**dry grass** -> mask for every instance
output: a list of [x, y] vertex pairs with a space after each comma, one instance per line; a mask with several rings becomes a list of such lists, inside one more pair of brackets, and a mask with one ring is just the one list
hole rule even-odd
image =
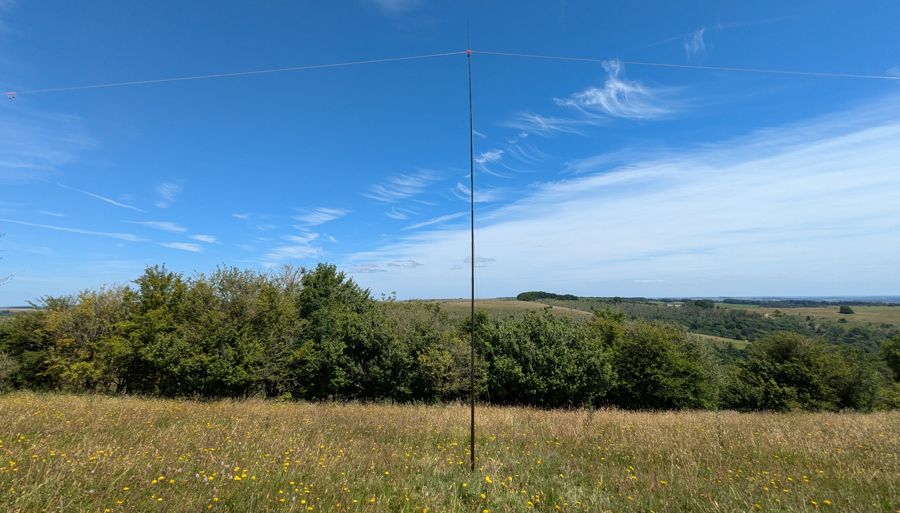
[[695, 333], [696, 336], [702, 339], [713, 343], [719, 345], [730, 345], [735, 347], [739, 349], [744, 349], [749, 345], [747, 341], [740, 340], [704, 334], [699, 333]]
[[844, 319], [849, 322], [865, 322], [879, 324], [885, 323], [900, 326], [900, 306], [851, 306], [855, 313], [848, 315], [839, 313], [839, 307], [834, 306], [783, 308], [764, 308], [757, 305], [748, 305], [717, 303], [719, 307], [747, 310], [763, 314], [772, 314], [776, 312], [781, 312], [785, 314], [834, 320]]
[[[546, 308], [557, 315], [581, 319], [591, 319], [593, 314], [587, 311], [558, 306], [552, 306], [541, 303], [508, 299], [478, 299], [476, 303], [476, 309], [485, 312], [490, 315], [520, 317], [531, 311], [543, 312]], [[440, 304], [442, 309], [450, 315], [463, 317], [468, 315], [470, 311], [470, 304], [468, 300], [446, 300], [434, 301]]]
[[479, 469], [473, 474], [468, 471], [466, 408], [460, 405], [436, 406], [346, 405], [249, 401], [197, 402], [17, 393], [0, 397], [0, 510], [5, 512], [82, 511], [88, 512], [281, 511], [365, 512], [648, 511], [895, 511], [900, 505], [900, 412], [868, 414], [633, 413], [616, 411], [541, 411], [532, 409], [489, 407], [479, 409]]
[[[900, 306], [852, 306], [854, 313], [849, 315], [838, 313], [838, 307], [783, 308], [779, 310], [786, 314], [796, 315], [805, 317], [809, 316], [833, 320], [844, 319], [850, 322], [867, 322], [879, 324], [884, 323], [900, 326]], [[759, 308], [755, 310], [761, 313], [772, 313], [780, 309], [768, 308]]]

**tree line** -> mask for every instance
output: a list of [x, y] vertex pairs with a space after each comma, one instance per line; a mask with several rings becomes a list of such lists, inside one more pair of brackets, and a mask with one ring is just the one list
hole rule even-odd
[[[464, 400], [469, 392], [468, 321], [448, 317], [438, 304], [377, 299], [331, 265], [321, 264], [312, 269], [286, 267], [278, 273], [265, 273], [222, 267], [207, 275], [185, 276], [160, 266], [149, 267], [132, 285], [89, 290], [73, 296], [44, 298], [42, 309], [0, 319], [0, 388], [210, 398], [255, 396], [286, 399], [421, 402]], [[714, 346], [677, 324], [631, 319], [623, 312], [603, 308], [589, 321], [532, 312], [522, 318], [476, 315], [476, 394], [489, 403], [546, 407], [613, 406], [632, 409], [865, 410], [900, 407], [900, 336], [881, 343], [876, 352], [836, 345], [795, 333], [775, 332], [752, 343], [748, 350]]]
[[751, 310], [732, 308], [719, 308], [710, 300], [687, 300], [678, 306], [661, 302], [651, 302], [643, 300], [612, 298], [580, 298], [576, 300], [559, 301], [552, 299], [538, 300], [543, 303], [590, 311], [609, 309], [622, 313], [630, 319], [677, 324], [692, 332], [740, 340], [755, 341], [783, 331], [789, 331], [835, 344], [855, 346], [870, 352], [877, 352], [882, 342], [900, 335], [900, 328], [894, 324], [884, 323], [849, 323], [844, 320], [830, 320], [809, 316], [803, 316], [777, 311], [767, 316]]

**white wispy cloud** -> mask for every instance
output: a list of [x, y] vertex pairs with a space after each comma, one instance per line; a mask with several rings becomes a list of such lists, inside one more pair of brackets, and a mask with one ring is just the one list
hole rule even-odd
[[338, 219], [347, 215], [350, 211], [345, 209], [335, 208], [317, 208], [310, 212], [302, 215], [295, 216], [294, 219], [299, 221], [309, 226], [316, 226]]
[[[475, 268], [483, 268], [488, 266], [488, 264], [496, 262], [496, 259], [488, 257], [475, 256]], [[471, 256], [468, 256], [463, 259], [463, 263], [467, 264], [471, 264], [472, 260]]]
[[474, 162], [478, 171], [484, 173], [494, 176], [505, 178], [509, 177], [508, 173], [504, 173], [497, 170], [497, 166], [501, 166], [507, 168], [501, 164], [505, 151], [501, 149], [492, 149], [478, 154], [474, 158]]
[[24, 183], [47, 179], [59, 174], [60, 168], [76, 160], [79, 154], [94, 147], [95, 143], [79, 118], [62, 114], [38, 112], [18, 102], [9, 102], [4, 99], [0, 104], [0, 183]]
[[405, 260], [398, 260], [387, 262], [386, 266], [389, 267], [401, 268], [410, 269], [422, 266], [423, 264], [417, 261], [410, 259]]
[[607, 73], [607, 79], [602, 87], [591, 86], [564, 99], [555, 99], [557, 105], [574, 108], [591, 117], [581, 121], [588, 122], [595, 116], [642, 120], [662, 117], [672, 113], [672, 108], [664, 103], [664, 99], [671, 95], [671, 90], [650, 87], [638, 81], [627, 80], [623, 76], [623, 66], [620, 61], [610, 60], [602, 64]]
[[66, 214], [59, 212], [55, 211], [43, 210], [38, 210], [35, 212], [45, 215], [53, 217], [66, 217]]
[[289, 235], [285, 237], [285, 240], [292, 242], [299, 243], [311, 243], [319, 238], [319, 234], [315, 232], [302, 232], [295, 235]]
[[247, 213], [234, 213], [233, 212], [232, 217], [242, 220], [248, 220], [251, 216], [251, 214]]
[[547, 137], [560, 134], [584, 134], [585, 129], [605, 123], [614, 118], [636, 120], [647, 120], [660, 118], [672, 115], [678, 107], [678, 102], [672, 99], [677, 91], [676, 88], [652, 87], [641, 82], [624, 78], [624, 66], [619, 60], [610, 60], [603, 63], [607, 76], [602, 86], [591, 86], [572, 94], [566, 98], [554, 98], [555, 105], [568, 111], [564, 115], [548, 116], [528, 112], [520, 113], [501, 124], [522, 131], [519, 135], [509, 141], [508, 150], [525, 162], [530, 159], [527, 153], [518, 145], [518, 141], [525, 138], [530, 133]]
[[417, 211], [410, 209], [392, 207], [388, 212], [384, 213], [389, 217], [396, 220], [404, 220], [408, 219], [413, 216], [418, 215]]
[[438, 175], [435, 171], [426, 169], [420, 169], [413, 173], [396, 175], [389, 178], [383, 184], [375, 184], [370, 187], [369, 191], [362, 195], [366, 197], [384, 203], [391, 203], [415, 197], [426, 191], [428, 187], [438, 179]]
[[204, 250], [201, 246], [195, 243], [177, 242], [170, 242], [168, 243], [159, 243], [159, 245], [165, 247], [178, 250], [196, 253], [200, 253]]
[[474, 158], [475, 164], [485, 164], [500, 161], [502, 158], [504, 151], [497, 149], [486, 151], [481, 153]]
[[403, 230], [412, 230], [438, 224], [442, 224], [459, 218], [468, 214], [464, 211], [440, 216], [427, 220], [404, 227]]
[[[531, 193], [483, 218], [476, 235], [477, 254], [490, 255], [503, 265], [493, 265], [479, 275], [479, 291], [485, 296], [509, 295], [527, 289], [563, 290], [582, 295], [769, 295], [888, 294], [900, 289], [900, 180], [900, 98], [887, 98], [870, 106], [685, 150], [654, 154], [648, 159], [635, 158], [616, 167], [584, 168], [578, 177], [535, 185]], [[422, 230], [378, 249], [353, 255], [347, 263], [415, 260], [424, 266], [368, 275], [359, 281], [375, 291], [398, 291], [402, 297], [452, 297], [466, 293], [466, 269], [458, 264], [469, 252], [469, 233], [465, 227]]]
[[349, 272], [352, 274], [366, 274], [370, 273], [387, 272], [381, 265], [377, 264], [354, 264], [349, 267]]
[[131, 223], [147, 227], [148, 228], [171, 233], [183, 233], [188, 231], [186, 228], [174, 222], [164, 221], [131, 221]]
[[156, 187], [156, 193], [158, 198], [154, 204], [159, 208], [166, 208], [176, 201], [176, 197], [182, 192], [183, 187], [180, 183], [174, 182], [165, 182]]
[[579, 134], [583, 132], [579, 129], [587, 124], [583, 121], [570, 118], [554, 117], [550, 117], [527, 112], [523, 112], [516, 115], [511, 119], [504, 122], [503, 126], [523, 131], [527, 133], [531, 133], [546, 136], [560, 133]]
[[198, 241], [211, 244], [217, 243], [217, 239], [214, 235], [198, 234], [190, 235], [189, 238]]
[[77, 228], [28, 222], [17, 220], [0, 218], [0, 222], [15, 224], [63, 232], [105, 237], [127, 241], [135, 242], [145, 240], [131, 233], [108, 232]]
[[321, 248], [312, 243], [319, 238], [319, 234], [315, 232], [301, 231], [301, 232], [283, 237], [283, 243], [272, 248], [262, 257], [262, 264], [267, 267], [273, 267], [282, 263], [316, 257], [321, 253]]
[[384, 263], [365, 263], [353, 264], [348, 267], [348, 271], [352, 274], [362, 274], [381, 273], [388, 272], [393, 269], [414, 269], [423, 265], [421, 263], [414, 260], [397, 260]]
[[[499, 189], [493, 188], [476, 187], [475, 195], [474, 199], [476, 203], [498, 202], [502, 197], [501, 191]], [[468, 185], [458, 182], [456, 186], [451, 191], [454, 196], [467, 202], [470, 201], [470, 189]]]
[[706, 46], [704, 37], [706, 29], [705, 27], [701, 27], [701, 28], [685, 36], [682, 42], [685, 53], [689, 60], [705, 53]]
[[[517, 139], [510, 142], [505, 151], [514, 158], [527, 165], [533, 165], [538, 163], [547, 158], [546, 154], [534, 146], [520, 143]], [[523, 139], [520, 135], [519, 139]]]
[[277, 246], [270, 250], [264, 257], [264, 265], [271, 266], [289, 261], [298, 260], [315, 257], [319, 254], [319, 249], [306, 244], [294, 244], [290, 245], [285, 245]]
[[101, 195], [66, 185], [61, 183], [57, 183], [58, 186], [69, 190], [83, 194], [101, 201], [118, 207], [132, 210], [143, 213], [146, 213], [146, 211], [132, 205], [123, 203]]

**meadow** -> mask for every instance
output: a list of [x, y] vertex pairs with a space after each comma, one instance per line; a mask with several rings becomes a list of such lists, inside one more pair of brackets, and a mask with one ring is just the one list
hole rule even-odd
[[[750, 311], [771, 315], [779, 311], [786, 314], [804, 317], [808, 316], [831, 320], [843, 320], [853, 323], [884, 323], [900, 326], [900, 306], [872, 306], [852, 306], [854, 314], [839, 314], [838, 307], [830, 306], [786, 308], [773, 308], [761, 307], [751, 308]], [[728, 305], [732, 307], [736, 305]]]
[[468, 467], [467, 408], [459, 403], [440, 406], [223, 400], [212, 402], [18, 392], [0, 396], [0, 509], [5, 512], [70, 511], [88, 512], [277, 511], [401, 512], [640, 511], [670, 512], [793, 511], [896, 512], [900, 504], [900, 412], [840, 413], [627, 412], [615, 410], [546, 410], [510, 407], [478, 408], [478, 466], [474, 473]]
[[[479, 299], [476, 304], [476, 310], [492, 316], [520, 318], [531, 312], [546, 312], [571, 319], [587, 321], [592, 319], [594, 314], [589, 310], [565, 307], [558, 304], [547, 304], [534, 301], [524, 301], [512, 299]], [[470, 304], [468, 300], [458, 299], [447, 299], [449, 300], [421, 301], [425, 303], [437, 303], [451, 318], [464, 319], [470, 314]], [[740, 349], [746, 348], [748, 344], [745, 340], [739, 340], [700, 333], [693, 333], [698, 337], [719, 346], [730, 346]]]
[[[558, 305], [550, 305], [537, 302], [495, 298], [497, 299], [478, 299], [476, 303], [476, 310], [494, 316], [522, 317], [529, 312], [542, 312], [547, 311], [555, 315], [584, 320], [590, 320], [593, 316], [592, 312]], [[424, 303], [436, 303], [440, 305], [441, 309], [454, 318], [464, 319], [470, 314], [470, 302], [466, 299], [447, 299], [449, 300], [420, 301]]]

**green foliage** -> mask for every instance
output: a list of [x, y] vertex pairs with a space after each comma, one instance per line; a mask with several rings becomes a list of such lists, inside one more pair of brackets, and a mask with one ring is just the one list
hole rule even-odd
[[0, 392], [4, 392], [13, 388], [13, 383], [12, 379], [17, 373], [19, 369], [19, 362], [5, 353], [0, 352]]
[[507, 404], [528, 404], [552, 407], [590, 404], [606, 395], [615, 381], [610, 360], [608, 341], [588, 325], [571, 321], [546, 313], [542, 315], [530, 311], [521, 322], [512, 318], [490, 322], [481, 322], [480, 339], [482, 346], [481, 352], [487, 364], [488, 395], [492, 401]]
[[[332, 265], [321, 264], [312, 269], [287, 267], [271, 275], [225, 267], [188, 277], [160, 266], [148, 267], [133, 284], [43, 300], [43, 309], [0, 318], [0, 388], [139, 394], [168, 397], [270, 397], [316, 400], [380, 400], [424, 402], [466, 400], [470, 391], [470, 320], [447, 316], [438, 303], [379, 301]], [[900, 336], [882, 343], [877, 353], [858, 350], [871, 341], [871, 332], [846, 329], [843, 336], [860, 339], [847, 347], [826, 344], [795, 333], [773, 334], [753, 342], [749, 351], [713, 345], [686, 331], [683, 322], [743, 329], [742, 317], [721, 317], [722, 310], [694, 301], [679, 307], [614, 302], [592, 303], [593, 319], [556, 317], [549, 311], [505, 318], [476, 313], [475, 393], [480, 400], [498, 403], [558, 407], [606, 405], [639, 409], [682, 409], [726, 407], [738, 409], [870, 409], [900, 407], [900, 386], [896, 381], [900, 363]], [[671, 313], [670, 324], [636, 319], [637, 308]]]
[[893, 379], [896, 381], [900, 381], [900, 336], [897, 336], [882, 343], [880, 350], [881, 355], [887, 365], [893, 374]]
[[0, 321], [0, 350], [14, 361], [18, 371], [11, 374], [6, 380], [16, 388], [28, 388], [39, 390], [54, 388], [55, 384], [48, 375], [47, 370], [50, 352], [53, 343], [45, 329], [47, 311], [37, 311], [13, 315]]
[[849, 306], [845, 305], [841, 305], [843, 306], [840, 306], [838, 312], [841, 314], [852, 314], [854, 313], [853, 309]]
[[797, 410], [836, 410], [851, 408], [867, 410], [878, 406], [881, 389], [888, 384], [885, 376], [874, 361], [858, 349], [838, 347], [792, 333], [778, 333], [752, 344], [748, 360], [729, 370], [724, 405], [735, 409], [784, 411]]
[[516, 299], [522, 301], [539, 301], [548, 299], [570, 301], [579, 299], [577, 296], [570, 294], [558, 294], [541, 291], [530, 291], [521, 293], [516, 296]]
[[889, 324], [850, 323], [786, 314], [780, 312], [768, 315], [744, 309], [730, 308], [713, 308], [708, 300], [686, 301], [681, 305], [640, 300], [581, 298], [576, 301], [558, 302], [552, 299], [540, 300], [548, 304], [590, 311], [611, 309], [621, 313], [628, 319], [677, 324], [692, 332], [739, 340], [755, 341], [782, 331], [789, 331], [813, 338], [820, 338], [831, 343], [857, 347], [870, 352], [876, 352], [881, 341], [900, 335], [900, 327]]
[[695, 338], [682, 329], [674, 326], [642, 323], [629, 324], [623, 337], [619, 338], [615, 346], [614, 366], [618, 380], [614, 395], [617, 404], [621, 407], [655, 409], [688, 409], [711, 408], [717, 404], [717, 391], [715, 379], [714, 363], [708, 350]]

